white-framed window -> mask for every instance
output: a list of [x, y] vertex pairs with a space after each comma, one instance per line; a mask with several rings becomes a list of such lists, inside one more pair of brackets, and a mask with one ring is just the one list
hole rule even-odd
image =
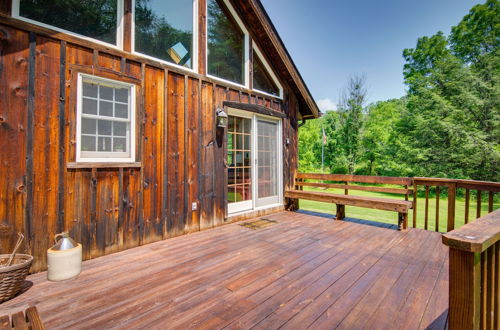
[[[251, 84], [253, 90], [262, 94], [283, 99], [283, 88], [274, 72], [255, 43], [251, 39], [249, 32], [233, 7], [229, 0], [206, 0], [207, 23], [206, 28], [206, 55], [204, 59], [206, 66], [206, 76], [223, 83], [250, 89]], [[131, 45], [133, 53], [175, 67], [198, 73], [199, 49], [199, 0], [132, 0], [132, 8]], [[118, 49], [123, 49], [124, 33], [124, 0], [108, 0], [71, 2], [47, 0], [12, 0], [12, 17], [70, 35]], [[250, 69], [255, 73], [250, 83]], [[250, 55], [253, 55], [254, 60], [251, 68]]]
[[81, 73], [78, 76], [77, 107], [77, 115], [76, 162], [135, 162], [135, 85], [118, 81]]
[[124, 0], [79, 1], [71, 1], [71, 2], [47, 0], [12, 0], [12, 16], [15, 18], [68, 34], [117, 48], [123, 48], [123, 32]]
[[227, 148], [228, 184], [228, 212], [232, 215], [245, 212], [283, 205], [283, 166], [282, 121], [278, 118], [253, 113], [237, 109], [228, 108]]
[[259, 48], [254, 41], [252, 44], [253, 54], [253, 85], [253, 89], [257, 91], [274, 97], [283, 98], [283, 88], [279, 80], [271, 67], [267, 62]]
[[249, 53], [250, 39], [249, 33], [245, 26], [228, 0], [207, 0], [207, 55], [206, 60], [207, 76], [228, 83], [234, 84], [242, 87], [249, 88], [249, 81], [250, 59]]
[[134, 53], [170, 64], [177, 67], [190, 70], [196, 72], [198, 71], [198, 0], [132, 0], [132, 48]]

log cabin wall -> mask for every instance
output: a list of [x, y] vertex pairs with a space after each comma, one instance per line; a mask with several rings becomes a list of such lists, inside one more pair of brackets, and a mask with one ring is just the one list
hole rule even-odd
[[[284, 161], [284, 189], [292, 188], [297, 164], [297, 123], [299, 102], [284, 80], [284, 100], [214, 81], [201, 74], [184, 71], [126, 52], [113, 49], [59, 33], [51, 34], [48, 30], [15, 20], [6, 15], [5, 0], [0, 3], [0, 40], [0, 253], [9, 253], [15, 244], [18, 231], [26, 235], [24, 252], [34, 255], [33, 273], [46, 269], [46, 251], [53, 243], [54, 234], [64, 231], [83, 245], [84, 259], [89, 259], [167, 238], [222, 225], [227, 221], [225, 149], [217, 140], [226, 136], [217, 131], [215, 109], [222, 106], [225, 100], [261, 105], [285, 114], [283, 121]], [[136, 164], [106, 166], [76, 166], [76, 75], [79, 71], [134, 83], [137, 87]], [[198, 203], [198, 210], [191, 211], [192, 202]]]

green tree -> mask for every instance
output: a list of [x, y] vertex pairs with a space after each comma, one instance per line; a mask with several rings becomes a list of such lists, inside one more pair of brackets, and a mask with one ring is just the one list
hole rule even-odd
[[347, 161], [347, 170], [349, 174], [353, 174], [360, 155], [360, 150], [361, 132], [363, 124], [363, 110], [366, 100], [366, 90], [365, 86], [366, 78], [363, 76], [354, 76], [350, 78], [348, 83], [341, 96], [341, 99], [339, 104], [340, 122], [340, 129], [341, 133], [340, 138], [341, 144], [343, 148], [343, 153]]
[[390, 166], [392, 156], [389, 151], [390, 147], [391, 139], [394, 135], [395, 131], [395, 127], [400, 118], [405, 106], [404, 100], [394, 99], [395, 100], [382, 101], [368, 106], [361, 139], [362, 151], [360, 159], [364, 166], [359, 173], [370, 175], [387, 175], [393, 166]]
[[497, 0], [488, 0], [483, 4], [474, 6], [458, 25], [452, 28], [452, 32], [450, 36], [450, 45], [455, 55], [462, 59], [465, 63], [476, 63], [481, 59], [483, 55], [489, 55], [495, 53], [498, 55], [498, 51], [500, 44], [500, 2]]
[[419, 39], [416, 48], [404, 50], [403, 54], [405, 58], [404, 79], [409, 88], [408, 97], [408, 105], [399, 125], [404, 143], [412, 147], [406, 159], [416, 175], [459, 177], [488, 180], [498, 180], [499, 144], [499, 109], [498, 105], [499, 95], [498, 83], [499, 75], [498, 56], [498, 46], [491, 46], [491, 35], [498, 35], [498, 24], [488, 23], [493, 30], [484, 27], [484, 22], [495, 20], [492, 15], [492, 11], [498, 11], [498, 1], [488, 1], [486, 4], [475, 6], [467, 16], [452, 30], [452, 34], [447, 40], [441, 32], [429, 38], [425, 37]]
[[314, 120], [310, 120], [305, 123], [305, 125], [299, 128], [299, 145], [298, 143], [299, 151], [299, 171], [306, 172], [317, 172], [321, 167], [321, 118]]

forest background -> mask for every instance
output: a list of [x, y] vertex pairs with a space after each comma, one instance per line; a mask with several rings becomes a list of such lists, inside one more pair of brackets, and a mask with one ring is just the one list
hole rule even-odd
[[339, 96], [336, 111], [326, 111], [321, 118], [307, 121], [299, 130], [299, 168], [301, 172], [316, 172], [387, 176], [436, 177], [493, 181], [500, 181], [498, 168], [500, 157], [500, 89], [499, 85], [500, 75], [500, 1], [488, 0], [483, 4], [478, 4], [453, 28], [447, 37], [441, 32], [418, 39], [415, 48], [406, 49], [402, 52], [405, 62], [402, 72], [407, 89], [406, 95], [401, 98], [366, 104], [366, 77], [362, 75], [353, 75]]

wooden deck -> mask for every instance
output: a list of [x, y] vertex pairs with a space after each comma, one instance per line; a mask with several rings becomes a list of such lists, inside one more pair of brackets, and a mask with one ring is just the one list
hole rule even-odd
[[441, 234], [417, 229], [410, 229], [404, 232], [348, 221], [338, 221], [302, 213], [281, 212], [267, 217], [279, 222], [265, 229], [253, 230], [234, 224], [154, 243], [85, 262], [83, 272], [78, 278], [64, 282], [54, 283], [46, 281], [44, 272], [28, 277], [34, 285], [23, 294], [0, 306], [1, 314], [22, 310], [35, 304], [47, 328], [178, 328], [246, 328], [275, 329], [281, 327], [288, 329], [331, 329], [336, 327], [346, 329], [392, 329], [445, 328], [448, 308], [448, 248], [441, 244]]

